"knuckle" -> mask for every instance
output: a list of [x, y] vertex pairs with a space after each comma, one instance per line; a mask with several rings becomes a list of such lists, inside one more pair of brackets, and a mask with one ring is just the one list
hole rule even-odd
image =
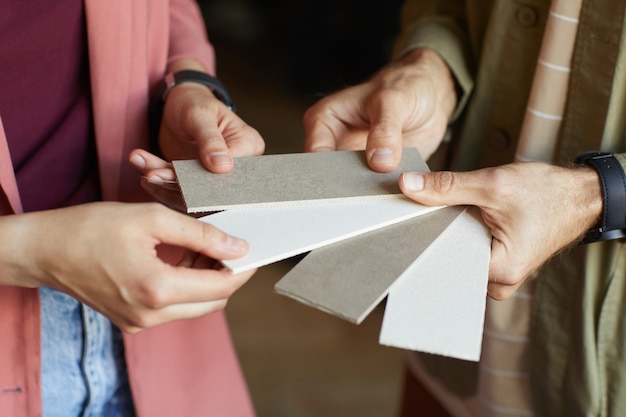
[[150, 310], [158, 310], [170, 305], [170, 298], [169, 293], [165, 287], [166, 286], [154, 285], [143, 285], [138, 292], [137, 299], [141, 306]]
[[376, 136], [380, 140], [386, 141], [390, 141], [394, 139], [397, 131], [394, 128], [391, 123], [386, 121], [382, 121], [375, 125], [372, 129], [372, 134]]
[[150, 319], [149, 315], [145, 312], [141, 312], [137, 310], [132, 310], [125, 318], [125, 322], [120, 328], [125, 332], [134, 334], [138, 333], [155, 325], [157, 323]]
[[311, 124], [317, 121], [318, 119], [330, 116], [332, 113], [331, 100], [327, 97], [320, 100], [305, 111], [303, 116], [303, 120], [305, 124]]
[[485, 186], [489, 194], [496, 197], [500, 197], [510, 195], [512, 188], [514, 185], [511, 177], [505, 169], [491, 169], [487, 171], [487, 174]]
[[457, 178], [453, 172], [447, 171], [437, 172], [433, 177], [432, 186], [435, 191], [439, 193], [447, 193], [452, 191], [456, 187]]
[[149, 219], [155, 222], [160, 222], [164, 221], [163, 217], [166, 212], [163, 208], [165, 208], [161, 204], [152, 202], [144, 203], [143, 204], [142, 210], [145, 218]]

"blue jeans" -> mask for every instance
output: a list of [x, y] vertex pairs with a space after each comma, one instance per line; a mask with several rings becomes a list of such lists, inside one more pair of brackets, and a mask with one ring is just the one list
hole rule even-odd
[[104, 316], [67, 295], [49, 288], [40, 288], [41, 311], [43, 417], [135, 417], [126, 370], [121, 332]]

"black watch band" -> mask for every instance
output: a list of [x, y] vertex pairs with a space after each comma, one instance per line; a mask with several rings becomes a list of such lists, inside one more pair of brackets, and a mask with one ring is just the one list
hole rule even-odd
[[183, 70], [176, 72], [166, 74], [164, 78], [157, 86], [151, 101], [149, 111], [149, 150], [157, 155], [161, 155], [158, 143], [158, 136], [163, 112], [163, 108], [165, 100], [170, 91], [177, 85], [186, 82], [191, 82], [201, 84], [206, 86], [213, 91], [214, 95], [227, 106], [230, 110], [235, 111], [235, 107], [229, 93], [221, 82], [216, 78], [206, 73], [193, 70]]
[[598, 226], [587, 233], [583, 239], [582, 243], [591, 243], [593, 242], [624, 238], [626, 235], [626, 176], [620, 163], [611, 153], [597, 152], [594, 151], [590, 152], [583, 152], [575, 160], [576, 165], [586, 165], [595, 169], [599, 176], [602, 189], [603, 199], [603, 212]]

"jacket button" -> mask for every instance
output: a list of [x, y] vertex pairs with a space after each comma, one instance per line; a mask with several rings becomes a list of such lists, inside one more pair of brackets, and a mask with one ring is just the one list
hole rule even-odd
[[506, 150], [510, 145], [511, 141], [510, 137], [507, 132], [502, 129], [496, 129], [492, 134], [490, 140], [491, 146], [496, 149], [501, 150]]
[[533, 26], [537, 23], [538, 17], [537, 11], [531, 7], [527, 6], [523, 6], [518, 8], [516, 12], [516, 18], [519, 24], [523, 27], [529, 27]]

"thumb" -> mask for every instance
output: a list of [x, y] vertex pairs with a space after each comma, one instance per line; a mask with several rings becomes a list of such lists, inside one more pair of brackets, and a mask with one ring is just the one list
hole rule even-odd
[[402, 191], [406, 196], [415, 201], [422, 204], [431, 206], [448, 205], [471, 205], [482, 206], [486, 200], [485, 183], [481, 180], [479, 171], [459, 173], [461, 172], [442, 171], [440, 172], [406, 172], [401, 175], [399, 181], [399, 185]]
[[370, 167], [376, 171], [381, 172], [390, 172], [396, 169], [401, 159], [403, 142], [402, 143], [403, 113], [398, 111], [393, 102], [388, 105], [375, 105], [369, 110], [370, 124], [370, 130], [367, 138], [366, 153]]

